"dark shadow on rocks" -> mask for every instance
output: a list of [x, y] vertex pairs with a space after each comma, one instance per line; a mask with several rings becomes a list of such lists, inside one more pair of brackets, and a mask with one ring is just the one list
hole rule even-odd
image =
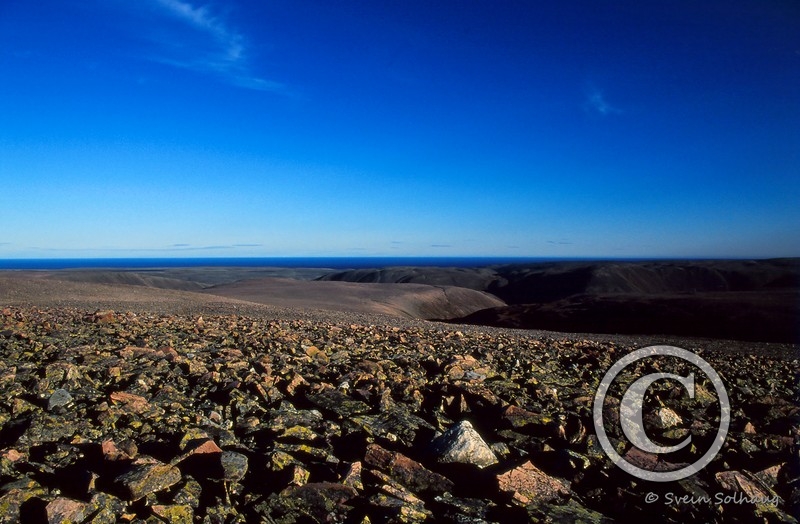
[[34, 497], [23, 503], [20, 507], [20, 524], [47, 524], [48, 522], [46, 508], [47, 504], [44, 500]]

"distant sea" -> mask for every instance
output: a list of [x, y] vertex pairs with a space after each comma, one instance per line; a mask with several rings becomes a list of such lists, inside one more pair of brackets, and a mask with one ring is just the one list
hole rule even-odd
[[465, 257], [280, 257], [258, 258], [90, 258], [58, 259], [0, 259], [0, 270], [47, 270], [70, 269], [97, 269], [134, 270], [164, 268], [221, 267], [250, 267], [313, 268], [348, 269], [379, 268], [392, 266], [463, 267], [478, 267], [501, 264], [566, 261], [577, 259], [571, 258]]

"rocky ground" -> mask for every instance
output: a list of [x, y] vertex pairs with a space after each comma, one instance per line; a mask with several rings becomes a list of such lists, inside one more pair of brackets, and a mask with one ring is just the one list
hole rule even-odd
[[[727, 344], [689, 339], [681, 346], [705, 357], [723, 378], [731, 403], [731, 428], [721, 452], [700, 472], [679, 482], [657, 483], [639, 480], [616, 467], [600, 448], [591, 417], [595, 391], [606, 370], [619, 358], [642, 345], [638, 338], [595, 339], [549, 333], [373, 319], [350, 315], [281, 314], [278, 310], [158, 312], [118, 308], [103, 310], [71, 306], [5, 306], [0, 317], [0, 522], [356, 522], [641, 522], [794, 522], [800, 508], [800, 421], [797, 346]], [[694, 461], [713, 441], [721, 414], [713, 387], [699, 375], [694, 398], [668, 379], [653, 386], [646, 400], [645, 423], [653, 440], [671, 444], [692, 435], [692, 445], [663, 459], [630, 447], [615, 415], [624, 386], [613, 387], [605, 405], [611, 442], [627, 460], [646, 469], [663, 470]], [[645, 362], [636, 371], [687, 374], [685, 363], [665, 357]]]

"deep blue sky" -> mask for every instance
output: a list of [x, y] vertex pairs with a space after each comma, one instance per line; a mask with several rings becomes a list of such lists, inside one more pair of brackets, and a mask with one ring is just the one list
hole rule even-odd
[[800, 2], [793, 0], [465, 1], [157, 0], [0, 0], [0, 257], [179, 256], [424, 256], [749, 257], [800, 256]]

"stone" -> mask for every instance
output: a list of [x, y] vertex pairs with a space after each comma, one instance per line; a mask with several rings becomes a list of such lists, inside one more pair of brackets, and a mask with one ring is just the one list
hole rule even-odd
[[156, 493], [167, 489], [179, 482], [181, 478], [180, 470], [172, 465], [156, 462], [132, 466], [130, 470], [117, 477], [115, 482], [121, 490], [126, 500], [135, 501], [140, 499], [151, 493]]
[[305, 518], [311, 517], [316, 522], [335, 522], [344, 520], [343, 515], [347, 514], [350, 510], [344, 505], [358, 495], [354, 488], [340, 484], [328, 482], [320, 482], [316, 483], [310, 483], [300, 486], [291, 486], [282, 491], [272, 507], [279, 512], [306, 516]]
[[26, 457], [25, 455], [14, 449], [8, 449], [0, 454], [4, 458], [5, 458], [11, 462], [16, 462], [25, 459]]
[[46, 491], [40, 484], [29, 478], [25, 477], [22, 479], [3, 485], [0, 491], [3, 495], [0, 495], [0, 522], [9, 524], [21, 522], [21, 508], [28, 501], [45, 495]]
[[151, 508], [153, 513], [171, 524], [192, 524], [194, 515], [192, 507], [188, 505], [153, 505]]
[[395, 480], [390, 476], [382, 472], [374, 470], [369, 470], [370, 475], [373, 477], [380, 490], [391, 497], [399, 500], [406, 504], [413, 506], [420, 509], [424, 508], [424, 502], [407, 488]]
[[760, 471], [755, 474], [758, 479], [768, 485], [769, 487], [774, 488], [778, 484], [779, 480], [779, 475], [782, 468], [784, 464], [776, 464]]
[[149, 402], [144, 397], [126, 392], [122, 391], [117, 391], [110, 394], [110, 400], [115, 404], [121, 404], [133, 412], [139, 414], [145, 412], [149, 407]]
[[488, 513], [493, 504], [483, 499], [473, 498], [455, 497], [449, 493], [434, 497], [434, 501], [436, 505], [436, 509], [441, 511], [444, 520], [450, 522], [475, 523], [479, 523], [488, 522]]
[[362, 479], [362, 471], [363, 467], [361, 462], [358, 461], [351, 464], [348, 469], [342, 480], [342, 484], [358, 490], [364, 490], [364, 485]]
[[715, 474], [715, 478], [718, 483], [724, 490], [736, 493], [743, 493], [750, 499], [767, 499], [771, 497], [771, 493], [769, 493], [764, 489], [748, 478], [742, 473], [738, 471], [724, 471]]
[[319, 393], [307, 394], [307, 399], [322, 410], [324, 410], [335, 413], [339, 418], [348, 418], [353, 416], [367, 413], [371, 410], [370, 406], [361, 401], [353, 399], [339, 390], [331, 387], [327, 388], [323, 388]]
[[398, 452], [391, 452], [375, 444], [368, 446], [364, 460], [365, 464], [378, 468], [386, 472], [394, 479], [417, 494], [425, 492], [441, 494], [452, 490], [455, 484], [447, 478], [426, 468], [420, 463]]
[[409, 449], [413, 448], [418, 438], [425, 438], [429, 439], [434, 435], [435, 429], [430, 423], [411, 412], [400, 405], [392, 405], [376, 414], [351, 417], [347, 422], [355, 424], [369, 436], [383, 438], [392, 442], [398, 441], [405, 447]]
[[138, 446], [131, 440], [126, 440], [117, 445], [112, 439], [107, 439], [101, 443], [101, 448], [104, 459], [111, 462], [124, 461], [129, 461], [134, 459], [138, 453]]
[[444, 372], [450, 380], [482, 381], [494, 374], [491, 368], [482, 364], [471, 355], [456, 355], [444, 368]]
[[182, 481], [174, 489], [174, 494], [171, 501], [174, 505], [182, 506], [187, 505], [195, 509], [200, 506], [200, 500], [202, 493], [202, 487], [200, 483], [190, 475], [183, 475]]
[[237, 452], [231, 451], [223, 451], [220, 455], [220, 463], [222, 470], [222, 479], [228, 481], [237, 482], [244, 477], [248, 469], [248, 460], [247, 456]]
[[546, 474], [529, 461], [527, 461], [521, 465], [497, 476], [498, 490], [512, 495], [514, 501], [522, 505], [527, 505], [531, 503], [541, 503], [550, 502], [559, 498], [569, 496], [570, 492], [569, 484], [565, 481]]
[[82, 522], [87, 515], [87, 511], [89, 508], [89, 504], [76, 500], [64, 497], [58, 497], [47, 504], [45, 508], [48, 524], [59, 524], [71, 522]]
[[176, 465], [191, 457], [206, 458], [210, 459], [204, 462], [207, 464], [214, 462], [219, 463], [219, 456], [223, 451], [210, 436], [204, 431], [195, 428], [188, 431], [184, 434], [179, 443], [179, 449], [184, 452], [169, 463]]
[[643, 451], [632, 445], [630, 448], [623, 456], [626, 461], [641, 469], [653, 472], [661, 472], [677, 470], [688, 465], [681, 463], [672, 463], [663, 459], [660, 455]]
[[73, 401], [73, 397], [69, 392], [64, 389], [59, 388], [54, 391], [50, 396], [48, 400], [47, 409], [51, 411], [57, 408], [69, 405]]
[[660, 407], [655, 411], [655, 416], [653, 420], [654, 426], [660, 429], [670, 429], [683, 423], [682, 418], [672, 409], [664, 407]]
[[552, 418], [535, 413], [515, 405], [509, 405], [503, 410], [502, 419], [515, 429], [541, 429], [546, 432], [545, 428], [550, 428], [554, 422]]
[[88, 513], [92, 515], [89, 520], [84, 521], [85, 524], [115, 524], [127, 513], [127, 505], [122, 499], [106, 493], [98, 492], [93, 494], [89, 503], [89, 507]]
[[471, 464], [481, 468], [496, 464], [498, 460], [494, 453], [473, 427], [469, 421], [461, 420], [432, 442], [432, 451], [438, 463], [456, 463]]
[[289, 467], [291, 475], [289, 482], [291, 485], [300, 486], [307, 484], [310, 477], [310, 471], [303, 467], [297, 464], [294, 464]]

